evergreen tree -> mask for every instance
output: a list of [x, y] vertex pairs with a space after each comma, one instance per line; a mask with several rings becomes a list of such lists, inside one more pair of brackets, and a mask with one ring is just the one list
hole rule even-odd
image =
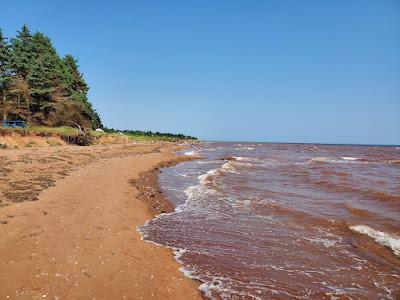
[[17, 36], [11, 40], [11, 48], [10, 65], [12, 70], [12, 74], [10, 82], [9, 97], [9, 113], [14, 118], [21, 118], [29, 121], [30, 111], [30, 100], [28, 78], [33, 66], [32, 56], [33, 58], [32, 43], [32, 36], [29, 29], [25, 24], [17, 33]]
[[61, 59], [52, 45], [50, 39], [42, 33], [36, 32], [32, 38], [32, 50], [34, 54], [32, 57], [32, 66], [31, 71], [28, 77], [31, 95], [37, 98], [41, 98], [49, 101], [53, 100], [53, 95], [59, 87], [61, 88], [63, 76], [62, 69], [63, 65]]
[[50, 40], [48, 37], [41, 33], [37, 32], [32, 36], [32, 50], [33, 54], [32, 59], [32, 67], [28, 76], [28, 80], [30, 89], [30, 95], [32, 98], [32, 102], [30, 105], [30, 110], [37, 115], [37, 122], [47, 125], [52, 125], [50, 124], [46, 124], [45, 120], [50, 113], [58, 108], [60, 102], [64, 100], [65, 89], [63, 85], [63, 72], [63, 67], [61, 58], [59, 57]]
[[10, 74], [10, 47], [8, 43], [6, 38], [4, 36], [1, 29], [0, 30], [0, 88], [1, 90], [5, 89], [6, 85], [6, 83]]
[[63, 58], [64, 66], [64, 81], [66, 88], [68, 97], [73, 101], [77, 101], [82, 102], [83, 106], [83, 112], [91, 121], [91, 126], [94, 128], [102, 128], [103, 126], [99, 115], [93, 108], [91, 104], [88, 100], [87, 95], [89, 87], [85, 81], [82, 74], [79, 70], [79, 65], [78, 67], [77, 61], [72, 55], [68, 54]]
[[87, 101], [87, 93], [89, 88], [82, 75], [79, 70], [79, 65], [78, 67], [77, 61], [71, 54], [67, 54], [63, 59], [64, 67], [64, 80], [66, 87], [68, 95], [71, 100], [82, 101]]
[[18, 30], [16, 38], [11, 39], [11, 66], [19, 76], [26, 80], [28, 75], [32, 68], [32, 59], [33, 55], [32, 46], [32, 36], [29, 29], [25, 24], [19, 32]]
[[99, 114], [96, 110], [93, 110], [92, 123], [92, 128], [95, 129], [99, 128], [102, 129], [105, 127], [103, 126], [101, 118]]
[[25, 24], [9, 44], [0, 30], [0, 109], [5, 117], [27, 120], [31, 124], [39, 124], [53, 126], [78, 124], [83, 127], [91, 127], [95, 128], [102, 127], [100, 116], [93, 108], [87, 97], [89, 88], [83, 77], [76, 60], [72, 55], [66, 55], [64, 59], [60, 58], [52, 44], [50, 39], [42, 33], [38, 32], [32, 35], [28, 27]]
[[10, 85], [10, 75], [11, 70], [10, 65], [10, 57], [11, 59], [10, 47], [6, 39], [3, 34], [0, 28], [0, 92], [1, 110], [3, 115], [3, 119], [6, 119], [7, 111], [6, 107], [7, 105], [7, 91]]

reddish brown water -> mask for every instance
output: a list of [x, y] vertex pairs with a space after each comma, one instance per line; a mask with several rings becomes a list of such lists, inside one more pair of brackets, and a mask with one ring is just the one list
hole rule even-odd
[[145, 239], [174, 248], [186, 274], [203, 282], [200, 287], [210, 299], [400, 299], [400, 147], [270, 144], [205, 143], [196, 147], [192, 150], [202, 155], [204, 159], [183, 163], [173, 167], [164, 169], [159, 179], [160, 185], [177, 208], [176, 212], [159, 216], [140, 229]]

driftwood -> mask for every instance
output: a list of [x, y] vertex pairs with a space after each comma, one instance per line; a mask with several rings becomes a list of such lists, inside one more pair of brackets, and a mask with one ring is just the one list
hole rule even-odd
[[62, 137], [63, 140], [70, 144], [73, 144], [83, 146], [91, 145], [93, 143], [94, 139], [93, 135], [91, 134], [91, 130], [86, 128], [82, 128], [79, 124], [75, 123], [78, 129], [79, 133], [76, 135], [71, 135], [63, 134]]

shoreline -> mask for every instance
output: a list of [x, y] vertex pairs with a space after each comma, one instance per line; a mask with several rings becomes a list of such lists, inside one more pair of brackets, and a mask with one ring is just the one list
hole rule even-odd
[[[2, 266], [0, 273], [0, 298], [9, 299], [41, 299], [45, 298], [60, 299], [66, 298], [105, 299], [202, 299], [197, 282], [184, 276], [178, 269], [180, 265], [175, 261], [171, 250], [142, 240], [135, 228], [154, 217], [155, 213], [168, 209], [167, 204], [172, 205], [157, 190], [157, 173], [161, 167], [174, 164], [191, 158], [176, 156], [173, 152], [180, 147], [171, 143], [122, 145], [102, 147], [77, 147], [71, 146], [49, 149], [38, 149], [20, 150], [16, 155], [15, 150], [5, 150], [1, 152], [2, 162], [15, 160], [29, 153], [31, 161], [18, 167], [16, 172], [5, 175], [14, 180], [14, 187], [18, 182], [18, 174], [25, 175], [20, 181], [27, 181], [25, 173], [41, 161], [43, 152], [45, 157], [54, 159], [48, 163], [52, 173], [63, 170], [58, 160], [64, 155], [71, 156], [77, 166], [59, 178], [53, 179], [52, 185], [42, 187], [37, 193], [38, 201], [13, 202], [2, 195], [0, 211], [0, 258]], [[143, 199], [143, 192], [132, 183], [141, 183], [143, 178], [152, 183], [157, 195], [150, 198], [153, 204]], [[101, 153], [99, 157], [95, 156], [83, 163], [92, 150]], [[7, 192], [3, 183], [1, 192]]]
[[199, 157], [187, 156], [177, 156], [172, 159], [167, 161], [163, 161], [158, 164], [151, 169], [140, 173], [138, 179], [132, 180], [130, 182], [139, 192], [137, 197], [141, 199], [146, 203], [153, 214], [153, 218], [162, 213], [169, 213], [174, 212], [175, 208], [171, 202], [164, 195], [161, 190], [158, 181], [158, 174], [160, 173], [160, 169], [173, 166], [178, 164], [182, 162], [195, 160], [200, 158]]
[[[137, 197], [144, 202], [152, 213], [153, 217], [147, 220], [142, 226], [156, 217], [161, 214], [174, 212], [176, 208], [174, 206], [161, 190], [158, 180], [158, 174], [160, 173], [160, 169], [174, 166], [182, 162], [200, 159], [202, 157], [190, 156], [177, 156], [170, 160], [161, 162], [155, 166], [150, 170], [140, 173], [137, 180], [131, 180], [130, 183], [135, 186], [138, 192]], [[141, 237], [142, 241], [153, 244], [168, 250], [179, 266], [178, 270], [184, 265], [178, 260], [174, 249], [168, 246], [165, 246], [152, 241], [148, 241], [144, 239], [141, 233], [137, 230]], [[200, 287], [203, 282], [198, 279], [185, 275], [185, 272], [179, 271], [182, 275], [192, 281], [196, 282], [197, 287], [201, 294], [201, 298], [205, 300], [209, 299], [200, 288]]]

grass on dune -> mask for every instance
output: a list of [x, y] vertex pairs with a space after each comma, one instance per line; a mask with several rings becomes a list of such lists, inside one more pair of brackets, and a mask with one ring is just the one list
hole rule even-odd
[[35, 126], [23, 128], [21, 127], [11, 128], [13, 127], [6, 127], [0, 126], [0, 128], [11, 131], [19, 132], [23, 132], [44, 133], [54, 133], [71, 135], [78, 134], [79, 130], [76, 128], [68, 126], [56, 127]]
[[76, 128], [68, 126], [56, 127], [50, 127], [38, 126], [28, 127], [27, 129], [32, 132], [48, 132], [55, 133], [66, 134], [71, 135], [80, 133], [78, 132], [80, 131]]

